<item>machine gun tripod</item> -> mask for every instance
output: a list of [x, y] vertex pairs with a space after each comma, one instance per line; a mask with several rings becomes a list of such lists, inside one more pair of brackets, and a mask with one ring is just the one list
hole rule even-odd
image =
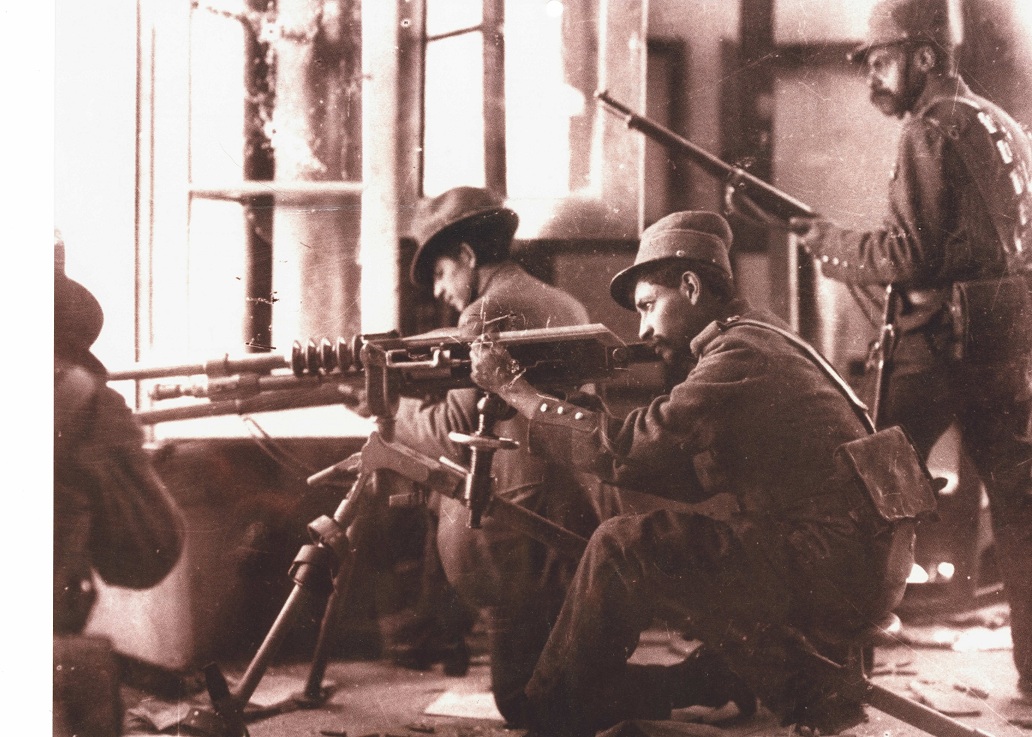
[[[469, 525], [476, 528], [487, 511], [505, 524], [516, 524], [547, 545], [579, 555], [585, 541], [540, 517], [526, 518], [526, 510], [491, 497], [491, 466], [494, 452], [515, 446], [515, 442], [493, 435], [493, 425], [509, 409], [499, 398], [488, 395], [479, 405], [479, 425], [473, 434], [451, 434], [452, 441], [471, 448], [469, 470], [447, 459], [433, 460], [393, 441], [394, 420], [400, 397], [461, 388], [473, 388], [469, 350], [475, 337], [458, 331], [437, 331], [405, 339], [392, 332], [357, 336], [352, 340], [295, 342], [289, 357], [267, 354], [171, 366], [138, 366], [109, 373], [112, 381], [206, 374], [207, 383], [153, 386], [149, 396], [155, 400], [191, 397], [210, 400], [192, 405], [146, 410], [135, 415], [143, 424], [320, 404], [351, 403], [357, 383], [364, 383], [364, 402], [378, 426], [360, 453], [313, 476], [308, 482], [316, 486], [340, 474], [358, 472], [358, 477], [334, 514], [314, 520], [308, 527], [313, 543], [302, 546], [289, 571], [296, 585], [233, 692], [216, 664], [204, 668], [208, 692], [218, 717], [211, 719], [215, 733], [235, 736], [247, 734], [243, 711], [288, 631], [299, 606], [308, 599], [327, 597], [325, 612], [308, 682], [298, 702], [315, 706], [326, 699], [322, 686], [329, 635], [336, 608], [350, 581], [354, 526], [375, 494], [377, 476], [390, 470], [414, 482], [421, 488], [460, 498], [469, 509]], [[635, 363], [658, 361], [656, 354], [644, 344], [626, 344], [602, 324], [501, 332], [493, 337], [526, 367], [527, 379], [542, 387], [568, 387], [603, 381]]]
[[[393, 440], [393, 417], [378, 418], [378, 426], [360, 452], [309, 477], [308, 484], [316, 486], [332, 482], [337, 476], [357, 473], [357, 479], [332, 515], [322, 515], [307, 525], [312, 542], [300, 548], [289, 571], [295, 585], [270, 629], [235, 688], [231, 691], [216, 663], [204, 667], [207, 690], [216, 714], [221, 718], [221, 733], [230, 737], [244, 737], [247, 733], [243, 711], [293, 624], [297, 610], [307, 601], [325, 600], [325, 608], [308, 677], [303, 690], [294, 700], [302, 707], [317, 707], [330, 695], [322, 685], [340, 604], [345, 599], [354, 565], [354, 526], [375, 498], [378, 476], [391, 471], [415, 483], [424, 495], [430, 490], [461, 499], [469, 509], [469, 527], [478, 528], [483, 514], [496, 505], [513, 516], [516, 505], [491, 498], [491, 464], [495, 451], [519, 447], [515, 441], [493, 435], [494, 425], [511, 411], [496, 395], [486, 395], [478, 402], [479, 420], [476, 432], [468, 434], [452, 433], [452, 440], [471, 448], [470, 470], [445, 458], [434, 460]], [[566, 531], [542, 519], [547, 535], [559, 542]]]

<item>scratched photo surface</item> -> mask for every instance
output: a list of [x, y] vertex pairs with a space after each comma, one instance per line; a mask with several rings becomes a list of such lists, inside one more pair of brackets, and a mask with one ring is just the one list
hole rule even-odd
[[[727, 211], [726, 186], [754, 176], [800, 207], [851, 229], [872, 230], [884, 222], [903, 121], [872, 105], [864, 68], [847, 57], [866, 37], [873, 0], [107, 0], [98, 5], [59, 0], [55, 4], [54, 226], [66, 276], [89, 290], [103, 311], [103, 326], [89, 349], [139, 424], [148, 461], [182, 515], [183, 550], [168, 576], [144, 590], [115, 586], [92, 574], [97, 597], [82, 632], [109, 642], [122, 684], [126, 733], [153, 733], [186, 727], [229, 735], [243, 718], [251, 735], [509, 732], [491, 696], [491, 619], [457, 595], [440, 560], [441, 528], [467, 516], [471, 445], [446, 436], [414, 450], [391, 439], [408, 436], [406, 402], [441, 402], [448, 390], [471, 393], [469, 343], [483, 332], [585, 326], [585, 330], [508, 338], [511, 350], [563, 371], [591, 383], [617, 418], [669, 391], [675, 374], [641, 345], [638, 316], [612, 300], [609, 281], [633, 263], [641, 232], [672, 212], [706, 209], [727, 214], [735, 238], [729, 255], [739, 296], [772, 313], [814, 346], [870, 407], [869, 351], [882, 326], [883, 286], [853, 286], [831, 279], [786, 228]], [[989, 502], [954, 424], [933, 446], [926, 465], [943, 483], [937, 520], [918, 526], [915, 568], [899, 611], [904, 627], [873, 661], [876, 683], [997, 736], [1028, 734], [1032, 706], [1017, 703], [1007, 600], [1002, 593]], [[530, 283], [554, 286], [582, 307], [567, 322], [472, 315], [409, 277], [418, 242], [420, 203], [457, 187], [486, 188], [518, 219], [509, 257]], [[972, 91], [1032, 126], [1032, 4], [1022, 0], [948, 0], [960, 73]], [[658, 619], [639, 643], [634, 662], [674, 664], [695, 648], [684, 622]], [[493, 463], [496, 482], [533, 455], [521, 436], [477, 456]], [[857, 735], [918, 735], [921, 729], [870, 709], [870, 721], [852, 729]], [[773, 714], [720, 725], [740, 735], [783, 731]], [[636, 492], [612, 507], [628, 514], [654, 510], [661, 502]], [[575, 560], [584, 541], [560, 535], [548, 540]], [[491, 525], [506, 517], [501, 502], [483, 512]], [[476, 429], [475, 399], [462, 410]]]

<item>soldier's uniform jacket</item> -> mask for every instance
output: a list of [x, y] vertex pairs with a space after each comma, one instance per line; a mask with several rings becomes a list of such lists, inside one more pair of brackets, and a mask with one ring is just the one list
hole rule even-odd
[[[912, 306], [918, 313], [908, 322], [920, 325], [920, 314], [931, 315], [941, 307], [953, 282], [993, 277], [1027, 268], [1032, 198], [1029, 191], [1032, 160], [1027, 134], [1003, 109], [972, 93], [960, 77], [932, 79], [902, 126], [896, 160], [889, 187], [889, 210], [882, 227], [871, 231], [857, 231], [825, 224], [818, 240], [809, 243], [828, 277], [859, 284], [897, 284], [914, 297]], [[1008, 259], [1007, 252], [1024, 249], [1025, 259]]]
[[[868, 433], [841, 391], [797, 348], [776, 333], [748, 326], [725, 329], [715, 321], [694, 339], [691, 347], [697, 363], [671, 392], [634, 411], [621, 421], [611, 416], [553, 403], [542, 403], [531, 427], [531, 444], [534, 451], [562, 453], [567, 448], [576, 466], [607, 475], [623, 486], [635, 487], [684, 502], [697, 502], [726, 491], [736, 496], [745, 510], [788, 510], [805, 507], [805, 501], [835, 493], [833, 453], [838, 446]], [[738, 301], [739, 315], [782, 326], [777, 318]]]
[[60, 357], [55, 357], [54, 462], [54, 631], [73, 633], [82, 629], [94, 601], [90, 571], [95, 571], [110, 585], [144, 590], [157, 584], [170, 572], [182, 551], [184, 528], [181, 513], [156, 473], [142, 445], [145, 436], [121, 394], [105, 385], [102, 377]]
[[[480, 296], [461, 313], [457, 331], [472, 337], [487, 328], [504, 331], [588, 324], [588, 312], [573, 296], [535, 278], [513, 262], [504, 262], [480, 288]], [[465, 518], [445, 536], [438, 537], [442, 561], [454, 586], [480, 606], [495, 600], [499, 591], [514, 596], [521, 586], [537, 589], [541, 581], [516, 580], [518, 569], [533, 578], [550, 575], [541, 571], [542, 562], [513, 561], [513, 552], [500, 541], [522, 539], [521, 535], [496, 524], [489, 516], [484, 518], [484, 536], [465, 531]], [[591, 503], [583, 503], [576, 476], [569, 468], [532, 454], [523, 442], [517, 450], [501, 450], [493, 456], [492, 473], [495, 480], [493, 492], [586, 536], [598, 522]], [[466, 448], [449, 440], [448, 432], [474, 433], [478, 425], [477, 402], [483, 392], [473, 389], [450, 390], [442, 400], [401, 399], [396, 418], [395, 440], [434, 458], [444, 455], [467, 466], [470, 457]], [[495, 435], [521, 440], [527, 435], [527, 419], [519, 416], [496, 423]], [[477, 591], [472, 593], [456, 582], [461, 577]]]
[[[868, 435], [864, 425], [846, 397], [799, 348], [771, 330], [748, 326], [727, 327], [715, 321], [691, 343], [697, 363], [669, 395], [656, 398], [647, 406], [633, 411], [623, 420], [556, 402], [542, 402], [531, 425], [530, 442], [533, 451], [570, 460], [578, 467], [610, 478], [618, 484], [691, 504], [729, 494], [739, 508], [726, 520], [739, 536], [748, 537], [763, 548], [759, 555], [785, 559], [781, 553], [770, 553], [771, 547], [787, 545], [791, 560], [816, 563], [821, 575], [840, 583], [844, 571], [858, 567], [879, 568], [867, 545], [873, 530], [871, 509], [855, 481], [835, 465], [835, 450], [842, 444]], [[740, 316], [784, 327], [782, 321], [741, 301], [732, 306]], [[882, 593], [877, 582], [858, 583], [856, 605], [874, 605]], [[800, 581], [798, 567], [784, 573], [786, 581]]]
[[[499, 332], [507, 331], [588, 324], [587, 310], [572, 296], [529, 275], [515, 263], [505, 262], [481, 288], [481, 295], [463, 311], [459, 318], [458, 332], [473, 337], [488, 327]], [[476, 404], [482, 392], [476, 389], [451, 390], [442, 402], [422, 402], [411, 399], [402, 399], [396, 418], [396, 440], [428, 454], [446, 455], [454, 459], [466, 461], [466, 449], [447, 438], [450, 431], [473, 433], [479, 424]], [[513, 451], [501, 451], [494, 456], [493, 467], [496, 492], [505, 495], [516, 490], [545, 483], [548, 478], [547, 465], [541, 458], [529, 455], [525, 448]], [[518, 439], [526, 434], [526, 420], [519, 418], [500, 422], [495, 427], [495, 434]]]

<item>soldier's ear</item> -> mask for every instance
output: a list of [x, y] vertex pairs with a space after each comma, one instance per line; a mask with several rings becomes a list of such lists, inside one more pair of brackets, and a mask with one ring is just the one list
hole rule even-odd
[[680, 291], [689, 301], [693, 305], [697, 304], [701, 296], [702, 290], [702, 282], [698, 275], [693, 271], [683, 271], [681, 279]]
[[475, 268], [477, 264], [477, 259], [475, 250], [468, 244], [462, 241], [459, 245], [460, 256], [462, 263], [463, 263], [471, 268]]
[[922, 45], [916, 49], [914, 56], [914, 60], [917, 67], [921, 72], [926, 73], [930, 72], [936, 68], [938, 60], [938, 52], [932, 47], [928, 45]]

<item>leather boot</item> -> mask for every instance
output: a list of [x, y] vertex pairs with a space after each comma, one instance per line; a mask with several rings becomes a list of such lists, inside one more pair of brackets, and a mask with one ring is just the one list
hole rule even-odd
[[695, 650], [682, 662], [667, 669], [668, 673], [667, 680], [672, 708], [682, 708], [695, 705], [719, 707], [731, 702], [735, 703], [742, 718], [754, 715], [757, 708], [757, 699], [747, 685], [730, 670], [722, 658], [711, 649], [703, 645]]

